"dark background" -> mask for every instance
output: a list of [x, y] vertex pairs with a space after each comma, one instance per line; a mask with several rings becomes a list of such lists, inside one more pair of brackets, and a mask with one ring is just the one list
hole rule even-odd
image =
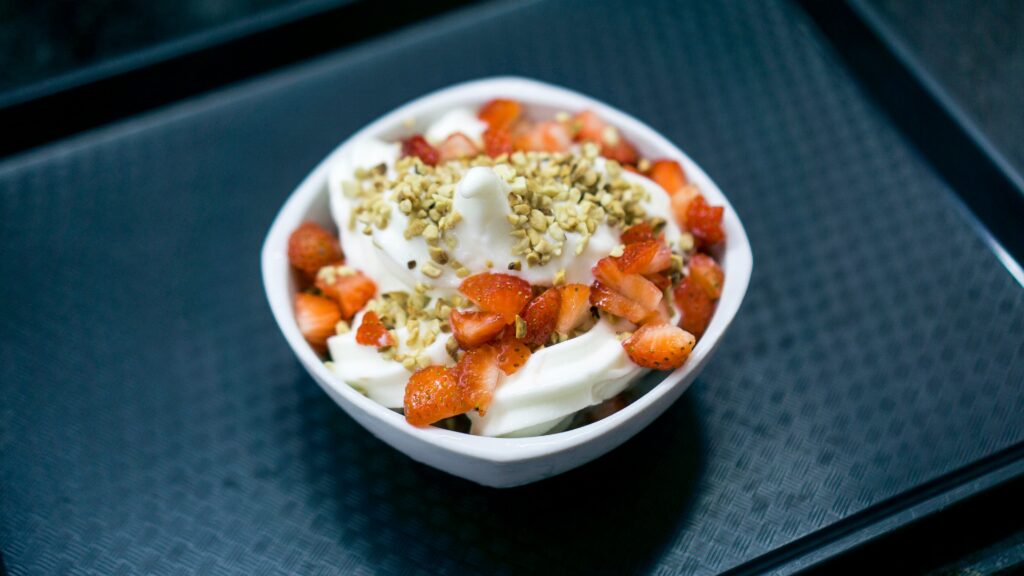
[[[162, 61], [172, 52], [222, 43], [318, 14], [338, 28], [338, 46], [364, 41], [343, 31], [361, 21], [340, 10], [349, 2], [293, 2], [269, 0], [160, 3], [119, 1], [0, 3], [0, 103], [25, 101], [69, 89], [139, 66]], [[927, 75], [978, 130], [981, 139], [1018, 171], [1024, 164], [1024, 108], [1020, 104], [1024, 88], [1024, 4], [1008, 0], [979, 3], [942, 0], [938, 2], [881, 0], [865, 3]], [[940, 573], [972, 570], [990, 574], [1024, 563], [1024, 533], [1016, 504], [1024, 490], [1019, 481], [1013, 481], [851, 551], [822, 569], [868, 567], [895, 554], [904, 559], [906, 570]], [[304, 380], [274, 391], [284, 396], [279, 409], [301, 406], [312, 415], [301, 421], [321, 449], [360, 431], [328, 419], [336, 413], [318, 390], [303, 386]], [[691, 393], [669, 417], [661, 419], [652, 432], [678, 440], [700, 431], [669, 428], [675, 424], [688, 425], [703, 399]], [[353, 460], [319, 462], [315, 449], [301, 455], [311, 461], [317, 482], [349, 483]], [[588, 472], [601, 472], [616, 464], [641, 465], [643, 457], [660, 457], [649, 440], [639, 447], [630, 445], [640, 456], [611, 458], [588, 468]], [[221, 486], [182, 487], [181, 498], [201, 497], [191, 513], [202, 513], [202, 493], [237, 490], [247, 479], [228, 477]], [[696, 473], [684, 462], [669, 470], [670, 476], [679, 480], [681, 490], [688, 490]], [[91, 494], [90, 506], [115, 506], [114, 518], [133, 511], [101, 502], [102, 497], [118, 499], [116, 481], [107, 493]], [[638, 528], [640, 535], [653, 534], [673, 520], [666, 514], [653, 516], [653, 525]], [[501, 500], [499, 513], [521, 520], [513, 509], [524, 503], [511, 496]], [[129, 467], [158, 455], [129, 453], [113, 460]], [[85, 468], [78, 479], [102, 483], [109, 470]], [[172, 465], [152, 471], [164, 480], [187, 476]], [[213, 224], [221, 213], [205, 214], [201, 196], [190, 209]], [[576, 473], [555, 486], [568, 498], [572, 484], [585, 478]], [[709, 149], [719, 143], [714, 137], [693, 136], [692, 146]], [[402, 522], [386, 510], [362, 523]], [[203, 369], [215, 369], [220, 359], [197, 352]], [[0, 447], [14, 446], [6, 428], [7, 422], [0, 422]], [[126, 540], [104, 543], [131, 558]], [[310, 55], [297, 46], [278, 47], [300, 59]], [[322, 501], [333, 486], [315, 488], [313, 500]], [[52, 177], [38, 174], [24, 179], [34, 187]], [[103, 416], [115, 430], [120, 418], [116, 410]], [[284, 474], [281, 470], [257, 469], [264, 479]], [[158, 107], [174, 102], [153, 97], [147, 105]], [[795, 10], [771, 11], [772, 16], [795, 17]], [[243, 508], [250, 503], [228, 497], [228, 505]], [[469, 557], [469, 565], [486, 565], [486, 558]], [[417, 476], [405, 470], [399, 477], [405, 484]], [[230, 438], [240, 432], [229, 427], [219, 431]], [[718, 419], [737, 418], [726, 407]], [[178, 557], [189, 558], [189, 551], [172, 550]], [[375, 444], [361, 444], [359, 450], [375, 450]], [[200, 471], [215, 464], [199, 460]], [[36, 216], [39, 227], [47, 224], [46, 217]], [[72, 570], [73, 566], [57, 565], [55, 571]], [[210, 532], [199, 537], [213, 540], [219, 536]], [[269, 399], [253, 396], [252, 402], [267, 403]], [[727, 370], [709, 371], [723, 379]], [[444, 500], [445, 490], [429, 496]], [[688, 451], [699, 449], [681, 440]], [[390, 31], [390, 25], [381, 24], [380, 32]], [[0, 485], [9, 495], [15, 487]], [[12, 418], [9, 412], [0, 412], [0, 418]], [[288, 371], [274, 363], [268, 368]], [[453, 7], [438, 4], [439, 12]], [[295, 179], [282, 177], [282, 186]], [[203, 318], [187, 319], [182, 321], [205, 322]], [[287, 519], [288, 509], [276, 512]], [[204, 93], [206, 84], [191, 95]], [[172, 391], [164, 399], [177, 399]], [[479, 493], [473, 501], [486, 501]], [[752, 343], [739, 337], [737, 344]], [[76, 133], [70, 127], [62, 136]], [[182, 450], [173, 443], [167, 449]]]

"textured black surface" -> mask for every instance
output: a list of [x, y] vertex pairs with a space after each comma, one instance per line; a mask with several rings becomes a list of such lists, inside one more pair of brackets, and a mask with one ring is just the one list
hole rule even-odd
[[[1024, 436], [1024, 294], [973, 231], [947, 190], [871, 108], [796, 6], [769, 3], [607, 4], [540, 2], [479, 10], [296, 70], [192, 102], [0, 165], [0, 329], [0, 544], [10, 573], [495, 573], [526, 571], [708, 573], [762, 559], [808, 535], [827, 536], [838, 522], [900, 497], [916, 486], [1018, 445]], [[493, 73], [521, 73], [582, 90], [648, 120], [691, 153], [718, 182], [742, 215], [755, 251], [755, 270], [747, 300], [716, 358], [680, 402], [647, 430], [606, 458], [552, 480], [508, 492], [481, 488], [413, 463], [372, 438], [337, 409], [293, 360], [264, 303], [258, 273], [258, 247], [274, 213], [292, 187], [335, 143], [384, 111], [432, 88]]]
[[870, 0], [866, 3], [873, 7], [927, 69], [950, 93], [1000, 150], [1013, 162], [1018, 173], [1024, 173], [1024, 110], [1021, 104], [1024, 81], [1024, 5], [1016, 0], [989, 0], [983, 3], [964, 0]]

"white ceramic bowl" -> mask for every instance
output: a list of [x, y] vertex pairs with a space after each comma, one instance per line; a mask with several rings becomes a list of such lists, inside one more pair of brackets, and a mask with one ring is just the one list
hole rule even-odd
[[[653, 129], [626, 114], [581, 94], [537, 81], [513, 77], [498, 77], [459, 84], [424, 96], [376, 120], [340, 145], [312, 171], [289, 197], [269, 230], [262, 252], [262, 271], [267, 297], [276, 320], [292, 350], [313, 378], [349, 415], [376, 436], [413, 459], [449, 473], [491, 487], [510, 487], [545, 479], [581, 465], [617, 447], [659, 416], [684, 392], [709, 359], [738, 310], [746, 292], [752, 268], [752, 255], [748, 238], [735, 210], [712, 180], [688, 156]], [[621, 131], [646, 158], [673, 158], [681, 163], [691, 181], [696, 184], [712, 205], [725, 205], [724, 226], [727, 237], [722, 263], [725, 274], [724, 292], [712, 321], [684, 366], [670, 373], [651, 372], [639, 384], [650, 390], [627, 407], [608, 417], [576, 429], [545, 436], [513, 439], [474, 436], [433, 427], [419, 428], [409, 425], [403, 416], [363, 396], [333, 374], [302, 337], [295, 321], [292, 304], [295, 289], [287, 258], [287, 237], [302, 221], [311, 220], [333, 227], [328, 207], [327, 176], [333, 161], [358, 140], [371, 135], [393, 140], [423, 129], [436, 117], [455, 106], [477, 107], [495, 97], [509, 97], [525, 102], [527, 109], [543, 114], [590, 109]], [[416, 128], [410, 130], [403, 121], [416, 120]]]

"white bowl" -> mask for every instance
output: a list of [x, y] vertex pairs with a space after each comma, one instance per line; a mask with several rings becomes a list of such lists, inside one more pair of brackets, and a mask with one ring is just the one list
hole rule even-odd
[[[275, 318], [286, 339], [303, 366], [342, 409], [374, 435], [415, 460], [457, 476], [491, 487], [511, 487], [536, 481], [573, 469], [619, 446], [663, 413], [685, 390], [703, 368], [737, 312], [747, 289], [752, 268], [752, 250], [738, 215], [714, 182], [682, 151], [650, 127], [617, 109], [572, 91], [541, 82], [515, 77], [497, 77], [459, 84], [422, 97], [382, 117], [345, 141], [317, 166], [292, 193], [273, 222], [262, 251], [262, 272], [266, 293]], [[630, 405], [608, 417], [579, 428], [544, 436], [512, 439], [475, 436], [433, 427], [420, 428], [409, 425], [403, 416], [363, 396], [332, 373], [302, 337], [295, 321], [292, 302], [295, 290], [287, 259], [287, 243], [290, 232], [306, 219], [333, 226], [328, 208], [327, 179], [330, 164], [355, 142], [371, 135], [393, 140], [411, 132], [403, 120], [416, 119], [418, 131], [443, 112], [460, 105], [475, 108], [494, 97], [510, 97], [543, 114], [590, 109], [621, 131], [646, 158], [673, 158], [681, 163], [691, 181], [696, 184], [712, 205], [725, 205], [724, 226], [727, 237], [722, 262], [725, 274], [724, 291], [712, 321], [685, 364], [671, 373], [651, 372], [640, 384], [650, 389]]]

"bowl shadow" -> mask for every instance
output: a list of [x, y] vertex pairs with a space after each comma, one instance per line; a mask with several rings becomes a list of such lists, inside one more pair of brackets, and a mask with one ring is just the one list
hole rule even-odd
[[641, 572], [655, 563], [687, 518], [704, 465], [705, 448], [693, 394], [685, 394], [657, 420], [622, 446], [586, 465], [553, 478], [517, 488], [497, 489], [480, 486], [415, 462], [373, 437], [341, 411], [325, 394], [307, 395], [312, 382], [303, 377], [298, 383], [307, 399], [298, 406], [300, 428], [295, 431], [300, 448], [301, 481], [307, 482], [308, 504], [314, 508], [320, 531], [332, 535], [339, 556], [356, 555], [388, 573], [476, 573], [499, 574], [540, 573], [620, 574]]

